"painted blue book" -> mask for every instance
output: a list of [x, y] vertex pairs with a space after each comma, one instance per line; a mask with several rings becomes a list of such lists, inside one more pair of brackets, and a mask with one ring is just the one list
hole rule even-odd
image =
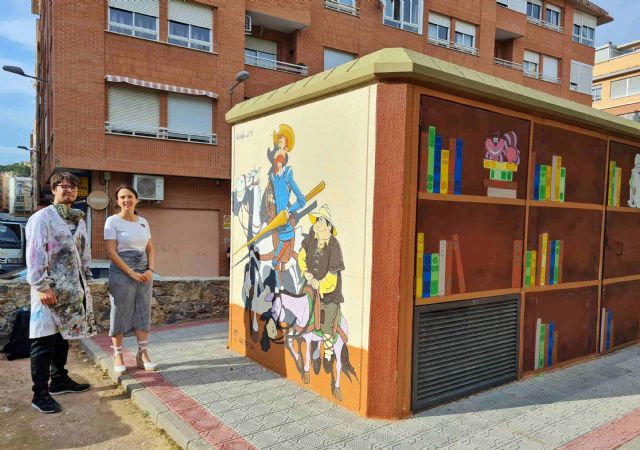
[[442, 142], [442, 136], [437, 134], [435, 140], [434, 163], [434, 180], [433, 193], [440, 193], [441, 169]]
[[463, 146], [463, 141], [460, 139], [456, 139], [455, 169], [454, 174], [454, 195], [461, 195], [461, 188], [462, 168]]
[[552, 367], [553, 351], [554, 339], [553, 341], [554, 329], [554, 323], [550, 321], [548, 328], [549, 331], [548, 336], [547, 365], [548, 367]]
[[423, 284], [422, 297], [426, 298], [430, 297], [431, 281], [431, 253], [423, 253]]
[[540, 165], [536, 163], [535, 168], [534, 183], [533, 196], [533, 200], [539, 200], [539, 196], [540, 176]]
[[554, 240], [552, 241], [551, 242], [551, 250], [548, 271], [548, 285], [553, 285], [554, 283], [554, 277], [555, 259], [556, 245], [556, 241]]
[[611, 329], [612, 315], [611, 311], [607, 311], [607, 322], [606, 343], [606, 350], [609, 350], [611, 346]]

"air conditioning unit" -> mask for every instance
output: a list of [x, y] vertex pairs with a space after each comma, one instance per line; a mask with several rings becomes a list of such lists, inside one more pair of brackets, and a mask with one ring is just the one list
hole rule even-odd
[[245, 22], [244, 29], [246, 34], [251, 34], [252, 30], [252, 18], [249, 14], [245, 15]]
[[164, 177], [160, 176], [142, 175], [135, 174], [133, 177], [133, 187], [138, 192], [140, 200], [149, 200], [160, 201], [164, 199]]

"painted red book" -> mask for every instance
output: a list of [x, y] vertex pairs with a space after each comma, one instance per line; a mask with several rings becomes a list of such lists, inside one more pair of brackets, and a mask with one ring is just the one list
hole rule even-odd
[[513, 249], [512, 272], [512, 287], [517, 288], [521, 286], [522, 273], [523, 251], [523, 240], [513, 240]]
[[453, 250], [454, 256], [456, 260], [456, 270], [458, 283], [459, 293], [465, 293], [466, 289], [463, 270], [463, 265], [461, 255], [461, 251], [458, 234], [453, 234]]
[[453, 241], [447, 241], [446, 246], [446, 255], [445, 278], [445, 295], [450, 295], [452, 292], [452, 286], [453, 264]]
[[448, 191], [449, 194], [454, 194], [455, 179], [456, 149], [456, 138], [451, 138], [449, 142], [449, 160]]
[[484, 182], [484, 186], [488, 188], [509, 189], [517, 190], [518, 185], [517, 182], [509, 181], [495, 180], [485, 179]]

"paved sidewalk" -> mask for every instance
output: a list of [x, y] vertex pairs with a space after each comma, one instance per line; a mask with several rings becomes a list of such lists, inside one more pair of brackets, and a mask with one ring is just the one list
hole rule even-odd
[[[427, 411], [401, 421], [368, 420], [360, 417], [283, 378], [226, 348], [227, 325], [226, 321], [161, 327], [151, 333], [150, 352], [159, 365], [158, 374], [133, 369], [120, 380], [143, 411], [183, 448], [291, 448], [414, 449], [418, 448], [477, 449], [548, 449], [562, 447], [569, 449], [613, 448], [640, 449], [640, 346], [634, 346], [596, 360], [514, 383]], [[102, 336], [82, 341], [89, 354], [113, 376], [108, 337]], [[130, 368], [134, 366], [135, 338], [125, 338], [125, 361]]]

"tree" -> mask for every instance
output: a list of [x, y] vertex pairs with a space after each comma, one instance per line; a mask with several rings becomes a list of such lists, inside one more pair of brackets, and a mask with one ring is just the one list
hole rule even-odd
[[13, 172], [14, 176], [28, 177], [31, 176], [31, 170], [30, 166], [22, 163], [13, 163], [15, 164], [4, 165], [0, 165], [0, 172]]

